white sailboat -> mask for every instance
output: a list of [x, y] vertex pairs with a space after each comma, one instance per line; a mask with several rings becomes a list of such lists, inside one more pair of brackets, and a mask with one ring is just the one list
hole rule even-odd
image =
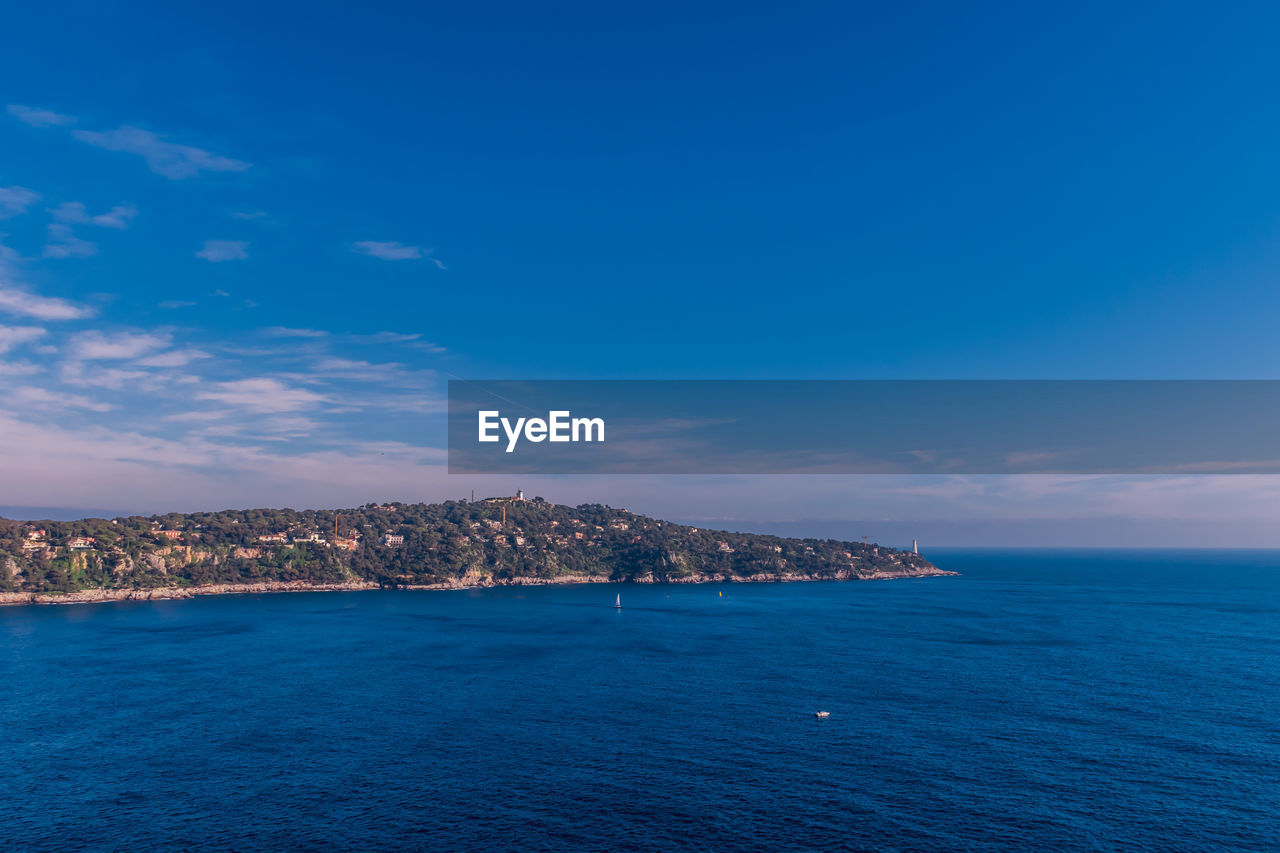
[[620, 600], [620, 594], [618, 594], [616, 598], [615, 605], [615, 609], [621, 609], [622, 607]]

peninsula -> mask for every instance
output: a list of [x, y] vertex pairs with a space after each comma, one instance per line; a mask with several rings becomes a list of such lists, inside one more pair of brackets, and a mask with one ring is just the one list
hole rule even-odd
[[180, 597], [207, 594], [305, 590], [399, 588], [432, 589], [589, 582], [673, 583], [881, 579], [949, 575], [915, 553], [871, 544], [824, 539], [797, 539], [702, 529], [659, 520], [598, 504], [570, 507], [517, 496], [428, 504], [387, 504], [340, 510], [253, 509], [66, 521], [24, 522], [0, 519], [0, 604], [53, 603]]

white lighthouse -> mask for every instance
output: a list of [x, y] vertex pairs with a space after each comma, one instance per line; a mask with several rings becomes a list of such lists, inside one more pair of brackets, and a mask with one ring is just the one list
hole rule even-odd
[[913, 538], [913, 546], [912, 550], [913, 554], [917, 555], [919, 554], [918, 545], [918, 540]]

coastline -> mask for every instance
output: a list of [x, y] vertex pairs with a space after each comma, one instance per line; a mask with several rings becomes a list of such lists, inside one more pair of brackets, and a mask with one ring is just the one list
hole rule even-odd
[[621, 581], [599, 576], [567, 575], [550, 578], [531, 577], [497, 581], [482, 577], [468, 576], [449, 582], [433, 584], [409, 584], [397, 587], [384, 587], [372, 582], [315, 583], [303, 581], [281, 581], [217, 584], [186, 587], [161, 587], [130, 589], [97, 588], [66, 593], [0, 592], [0, 606], [93, 604], [126, 601], [180, 600], [209, 595], [237, 595], [300, 592], [345, 592], [384, 589], [419, 590], [459, 590], [504, 587], [561, 585], [592, 583], [687, 584], [718, 583], [779, 583], [829, 581], [885, 580], [953, 576], [960, 573], [932, 568], [925, 569], [857, 575], [843, 570], [832, 576], [773, 574], [739, 577], [714, 574], [702, 574], [673, 579], [660, 580], [648, 575]]

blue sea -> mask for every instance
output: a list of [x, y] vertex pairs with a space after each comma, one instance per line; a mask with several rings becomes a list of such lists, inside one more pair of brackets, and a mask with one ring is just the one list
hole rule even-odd
[[1280, 551], [965, 551], [926, 554], [959, 577], [880, 582], [659, 586], [605, 585], [448, 592], [305, 593], [51, 607], [0, 608], [0, 848], [7, 850], [359, 850], [382, 849], [606, 851], [745, 850], [1280, 850]]

